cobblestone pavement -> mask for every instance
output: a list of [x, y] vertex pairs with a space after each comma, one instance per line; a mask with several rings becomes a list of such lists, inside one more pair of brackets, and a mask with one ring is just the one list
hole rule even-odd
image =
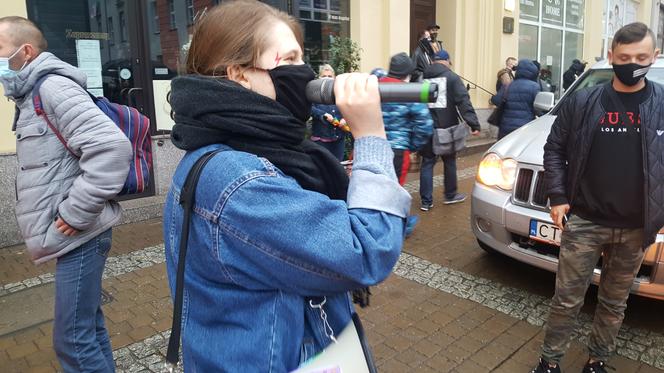
[[[165, 262], [164, 251], [164, 246], [162, 244], [118, 256], [114, 256], [108, 257], [102, 278], [104, 279], [118, 276], [142, 268]], [[25, 280], [0, 286], [0, 296], [10, 293], [28, 289], [33, 287], [53, 282], [55, 278], [53, 273], [49, 272]]]
[[[371, 307], [359, 310], [380, 372], [527, 372], [537, 357], [543, 334], [541, 326], [548, 311], [552, 275], [508, 260], [488, 256], [478, 249], [468, 228], [469, 203], [452, 206], [443, 206], [421, 215], [421, 223], [406, 244], [393, 276], [375, 288]], [[156, 220], [115, 228], [112, 256], [108, 259], [103, 286], [111, 301], [104, 308], [118, 372], [162, 372], [171, 319], [171, 304], [166, 281], [160, 223]], [[3, 335], [0, 322], [0, 372], [52, 372], [58, 369], [51, 343], [51, 322], [42, 322], [21, 330]], [[664, 366], [664, 339], [662, 329], [625, 325], [620, 333], [618, 355], [611, 362], [619, 372], [640, 373], [660, 372]], [[20, 295], [35, 292], [52, 281], [52, 265], [34, 267], [26, 260], [21, 247], [0, 250], [0, 308], [4, 299], [20, 299]], [[565, 371], [579, 371], [587, 357], [584, 348], [590, 317], [588, 310], [582, 314], [580, 326], [562, 366]], [[469, 193], [479, 156], [459, 160], [460, 191]], [[418, 185], [417, 174], [410, 174], [406, 188], [414, 194], [413, 212], [419, 207], [415, 202]], [[438, 175], [434, 180], [435, 186], [441, 186], [442, 178]], [[659, 302], [646, 303], [651, 308], [658, 310]], [[542, 284], [533, 288], [534, 282]]]

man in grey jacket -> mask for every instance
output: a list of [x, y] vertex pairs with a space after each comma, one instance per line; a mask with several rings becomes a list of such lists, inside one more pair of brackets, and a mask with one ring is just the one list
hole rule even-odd
[[[114, 372], [112, 351], [101, 308], [101, 277], [111, 242], [111, 227], [120, 220], [121, 208], [112, 200], [121, 189], [127, 176], [132, 153], [129, 141], [118, 128], [94, 103], [85, 91], [87, 78], [83, 72], [45, 51], [48, 45], [39, 29], [29, 20], [19, 17], [0, 17], [0, 79], [6, 96], [15, 102], [17, 109], [13, 127], [17, 141], [16, 217], [31, 258], [38, 264], [57, 257], [55, 280], [56, 293], [53, 343], [56, 354], [65, 372]], [[37, 115], [31, 98], [36, 81], [46, 76], [39, 91], [44, 111], [76, 156], [69, 153], [43, 118]]]

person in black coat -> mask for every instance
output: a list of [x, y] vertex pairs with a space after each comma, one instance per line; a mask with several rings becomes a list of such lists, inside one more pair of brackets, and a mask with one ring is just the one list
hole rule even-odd
[[[430, 104], [430, 110], [434, 123], [434, 128], [450, 128], [457, 125], [466, 125], [459, 121], [459, 116], [470, 126], [473, 135], [478, 135], [481, 129], [480, 124], [472, 104], [467, 90], [460, 77], [451, 70], [450, 55], [443, 49], [434, 55], [434, 63], [427, 67], [424, 72], [424, 78], [434, 80], [445, 77], [446, 85], [446, 107], [440, 107], [436, 104]], [[427, 211], [433, 207], [433, 169], [438, 156], [433, 153], [432, 137], [420, 151], [422, 162], [420, 178], [421, 211]], [[457, 192], [457, 182], [456, 153], [440, 155], [444, 166], [444, 204], [450, 204], [462, 202], [467, 198], [465, 194]]]
[[578, 77], [583, 73], [585, 69], [586, 63], [583, 63], [577, 59], [574, 59], [570, 67], [563, 74], [563, 87], [566, 91]]
[[433, 61], [434, 52], [429, 31], [425, 30], [418, 39], [418, 45], [413, 52], [411, 57], [415, 65], [415, 69], [411, 75], [411, 81], [418, 82], [422, 80], [424, 71]]

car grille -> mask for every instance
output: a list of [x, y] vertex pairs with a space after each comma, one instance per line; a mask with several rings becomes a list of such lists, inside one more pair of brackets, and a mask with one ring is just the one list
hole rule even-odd
[[545, 195], [543, 174], [543, 170], [533, 167], [521, 165], [518, 171], [514, 189], [513, 192], [513, 201], [515, 204], [539, 209], [546, 209], [548, 206], [547, 199]]
[[527, 169], [520, 169], [518, 175], [515, 185], [514, 199], [521, 202], [528, 202], [530, 194], [531, 186], [532, 182], [533, 170]]

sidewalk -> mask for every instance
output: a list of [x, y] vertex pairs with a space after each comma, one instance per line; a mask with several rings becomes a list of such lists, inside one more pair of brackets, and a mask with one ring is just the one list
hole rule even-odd
[[[370, 307], [360, 311], [380, 372], [528, 372], [536, 360], [543, 335], [541, 324], [546, 308], [544, 297], [491, 282], [462, 271], [485, 255], [478, 247], [470, 256], [455, 249], [474, 241], [468, 227], [469, 201], [455, 206], [439, 206], [422, 217], [415, 234], [406, 242], [404, 252], [392, 276], [384, 283], [374, 288]], [[166, 281], [160, 220], [152, 220], [116, 228], [104, 280], [104, 309], [119, 372], [138, 372], [161, 371], [171, 319], [171, 303]], [[53, 263], [35, 268], [29, 261], [20, 245], [0, 251], [0, 372], [53, 372], [59, 369], [51, 344], [53, 289], [52, 277]], [[636, 330], [622, 342], [625, 347], [630, 342], [639, 353], [632, 358], [618, 356], [611, 361], [617, 372], [634, 373], [662, 372], [655, 367], [664, 368], [664, 338]], [[564, 370], [579, 371], [586, 358], [581, 335], [573, 343], [563, 365]], [[478, 155], [459, 160], [460, 187], [462, 192], [470, 193], [474, 172], [472, 166], [478, 162]], [[416, 174], [411, 174], [408, 190], [416, 193]], [[419, 207], [419, 198], [414, 194], [413, 212]], [[534, 312], [524, 313], [523, 307], [532, 307]]]

